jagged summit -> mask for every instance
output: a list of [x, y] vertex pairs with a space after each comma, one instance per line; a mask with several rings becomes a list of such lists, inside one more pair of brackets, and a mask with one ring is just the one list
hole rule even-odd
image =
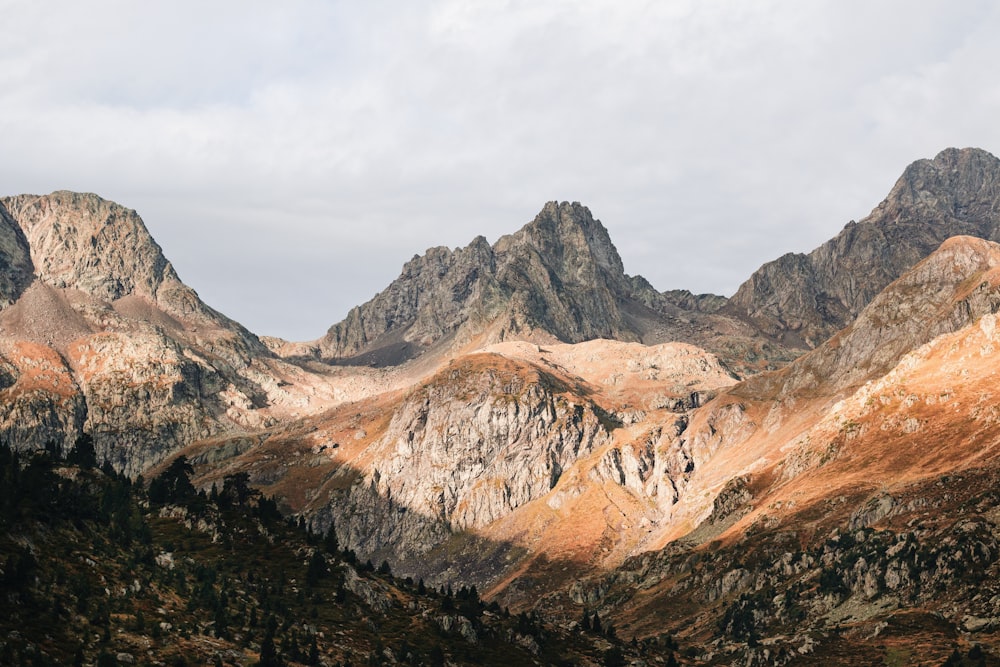
[[[496, 246], [499, 251], [507, 250], [514, 244], [523, 243], [531, 246], [549, 258], [560, 270], [560, 274], [585, 282], [591, 282], [601, 274], [604, 279], [612, 282], [619, 281], [624, 274], [623, 263], [604, 225], [593, 217], [589, 209], [578, 202], [571, 203], [550, 201], [546, 203], [534, 220], [516, 233], [503, 238]], [[587, 274], [589, 270], [594, 270], [595, 274]]]
[[180, 279], [136, 212], [92, 194], [61, 191], [42, 196], [22, 195], [0, 199], [0, 441], [27, 448], [49, 443], [67, 449], [83, 431], [93, 436], [98, 453], [120, 470], [135, 474], [198, 437], [237, 429], [258, 428], [271, 417], [263, 412], [299, 402], [291, 379], [297, 371], [277, 361], [256, 337], [240, 325], [209, 307]]
[[32, 277], [53, 288], [78, 290], [108, 303], [125, 299], [142, 300], [173, 317], [235, 332], [258, 351], [264, 351], [256, 338], [241, 326], [204, 304], [195, 291], [182, 282], [139, 216], [135, 211], [90, 193], [59, 191], [46, 195], [22, 195], [0, 199], [0, 227], [14, 226], [11, 232], [18, 241], [11, 243], [0, 242], [0, 253], [19, 262], [29, 279], [17, 282], [21, 287], [10, 292], [7, 303], [14, 301], [31, 281]]
[[449, 344], [485, 337], [485, 342], [514, 338], [574, 342], [603, 337], [648, 343], [680, 341], [696, 344], [719, 354], [734, 368], [744, 373], [781, 365], [819, 344], [850, 323], [881, 290], [951, 237], [959, 234], [1000, 241], [1000, 160], [984, 150], [947, 148], [931, 160], [920, 160], [908, 166], [884, 201], [860, 222], [850, 222], [839, 235], [807, 254], [789, 253], [759, 268], [730, 299], [711, 295], [694, 296], [680, 289], [660, 293], [640, 276], [628, 276], [605, 227], [581, 203], [547, 202], [530, 224], [490, 245], [481, 236], [462, 249], [434, 248], [408, 262], [399, 278], [372, 300], [354, 310], [315, 345], [321, 358], [356, 363], [394, 364]]
[[727, 311], [752, 322], [764, 332], [795, 346], [814, 347], [848, 324], [886, 286], [952, 236], [965, 235], [1000, 241], [1000, 161], [988, 152], [973, 148], [958, 149], [948, 148], [931, 160], [920, 160], [908, 166], [886, 198], [862, 221], [849, 223], [840, 234], [808, 254], [788, 254], [759, 268], [730, 300]]
[[[480, 235], [467, 247], [453, 250], [443, 247], [432, 248], [406, 264], [399, 278], [369, 302], [352, 310], [344, 321], [332, 327], [318, 345], [324, 358], [360, 358], [378, 363], [394, 363], [417, 355], [429, 347], [453, 337], [469, 339], [488, 330], [498, 341], [511, 334], [531, 337], [532, 333], [571, 342], [601, 337], [641, 340], [641, 332], [628, 319], [619, 304], [634, 298], [631, 279], [625, 275], [621, 259], [604, 226], [580, 203], [548, 202], [531, 222], [515, 233], [500, 238], [492, 247]], [[659, 296], [648, 286], [650, 300]]]
[[914, 206], [934, 209], [962, 219], [970, 219], [996, 212], [996, 205], [1000, 198], [1000, 159], [985, 150], [974, 148], [947, 148], [938, 153], [934, 158], [917, 160], [907, 167], [886, 198], [887, 205]]

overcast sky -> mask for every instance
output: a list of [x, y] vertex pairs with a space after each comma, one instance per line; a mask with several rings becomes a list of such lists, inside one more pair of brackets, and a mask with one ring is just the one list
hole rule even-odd
[[644, 275], [656, 288], [732, 294], [757, 266], [788, 251], [808, 251], [878, 205], [907, 164], [950, 146], [975, 146], [1000, 153], [1000, 4], [991, 0], [901, 1], [511, 1], [224, 2], [0, 1], [0, 195], [66, 189], [94, 192], [137, 210], [180, 274], [209, 303], [258, 333], [310, 340], [398, 277], [403, 262], [434, 245], [465, 246], [479, 233], [493, 241], [530, 221], [547, 200], [581, 201], [607, 226], [629, 273]]

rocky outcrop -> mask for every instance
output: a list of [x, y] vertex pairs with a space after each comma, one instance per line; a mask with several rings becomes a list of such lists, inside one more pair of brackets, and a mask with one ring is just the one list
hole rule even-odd
[[498, 340], [509, 334], [526, 334], [537, 328], [563, 341], [573, 342], [600, 337], [638, 340], [639, 335], [626, 323], [617, 301], [628, 296], [630, 288], [617, 252], [604, 227], [580, 204], [549, 202], [531, 224], [491, 245], [481, 236], [462, 249], [434, 248], [406, 263], [399, 278], [373, 300], [352, 310], [346, 319], [332, 328], [318, 346], [323, 357], [344, 358], [381, 350], [383, 359], [396, 361], [418, 355], [429, 346], [460, 332], [472, 336], [499, 320]]
[[749, 379], [732, 390], [735, 395], [760, 398], [827, 395], [832, 396], [885, 374], [907, 353], [939, 335], [963, 328], [984, 315], [1000, 310], [1000, 245], [973, 237], [955, 237], [942, 244], [940, 248], [890, 285], [865, 308], [851, 325], [821, 346], [778, 373], [761, 375]]
[[10, 305], [20, 296], [33, 279], [33, 268], [27, 240], [22, 230], [0, 202], [0, 308]]
[[437, 345], [485, 337], [487, 343], [509, 339], [574, 342], [604, 338], [653, 344], [670, 341], [688, 341], [718, 352], [740, 369], [747, 354], [755, 361], [764, 342], [747, 324], [718, 313], [726, 300], [722, 297], [678, 291], [660, 294], [644, 278], [625, 275], [621, 259], [604, 226], [581, 204], [548, 202], [534, 220], [516, 233], [500, 238], [492, 247], [481, 236], [462, 249], [434, 248], [408, 262], [399, 278], [371, 301], [356, 308], [317, 343], [318, 354], [326, 359], [378, 365], [393, 364], [421, 355]]
[[496, 355], [474, 355], [456, 362], [407, 396], [394, 409], [385, 431], [364, 453], [365, 468], [343, 467], [336, 474], [349, 481], [332, 498], [328, 508], [316, 513], [320, 526], [327, 526], [334, 516], [341, 541], [362, 553], [388, 558], [400, 568], [419, 567], [419, 557], [455, 533], [479, 529], [548, 493], [577, 460], [608, 441], [610, 424], [601, 409], [579, 397], [565, 381], [539, 368], [508, 361]]
[[59, 192], [44, 196], [23, 195], [0, 200], [0, 354], [4, 359], [0, 383], [0, 438], [18, 448], [29, 449], [52, 443], [67, 451], [83, 431], [92, 434], [98, 455], [120, 470], [134, 476], [194, 440], [223, 432], [258, 428], [274, 421], [267, 408], [302, 400], [288, 379], [303, 373], [280, 362], [246, 329], [203, 304], [194, 291], [182, 283], [135, 212], [90, 194]]
[[815, 347], [851, 322], [878, 293], [953, 235], [968, 235], [1000, 242], [1000, 160], [983, 150], [948, 148], [931, 160], [920, 160], [910, 165], [881, 204], [864, 220], [849, 223], [840, 234], [807, 255], [790, 253], [758, 269], [730, 300], [724, 311], [751, 322], [763, 332], [793, 347]]
[[161, 287], [168, 283], [179, 283], [179, 278], [135, 212], [93, 195], [62, 191], [46, 196], [25, 195], [3, 198], [0, 202], [20, 227], [27, 241], [37, 278], [54, 287], [71, 287], [110, 302], [130, 294], [156, 299]]
[[50, 347], [21, 341], [5, 345], [0, 366], [0, 439], [6, 445], [26, 449], [37, 448], [47, 445], [54, 445], [59, 449], [68, 450], [83, 428], [87, 414], [86, 403], [74, 375], [64, 359]]
[[19, 227], [30, 253], [31, 265], [37, 279], [53, 287], [76, 289], [109, 304], [127, 297], [149, 302], [168, 315], [184, 321], [227, 330], [238, 334], [246, 345], [258, 350], [264, 349], [255, 336], [233, 321], [205, 305], [191, 288], [183, 284], [136, 212], [92, 194], [60, 191], [44, 196], [22, 195], [0, 199], [0, 206]]

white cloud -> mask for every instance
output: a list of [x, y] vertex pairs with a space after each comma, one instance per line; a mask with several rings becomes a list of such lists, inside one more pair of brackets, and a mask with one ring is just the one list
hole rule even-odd
[[756, 266], [789, 250], [809, 250], [878, 203], [907, 163], [954, 144], [1000, 150], [1000, 98], [992, 66], [1000, 60], [1000, 11], [990, 2], [609, 2], [440, 1], [418, 3], [262, 3], [7, 2], [0, 56], [0, 122], [5, 158], [0, 166], [5, 193], [71, 188], [96, 192], [138, 209], [180, 272], [211, 304], [261, 332], [310, 339], [393, 279], [405, 259], [431, 245], [464, 245], [479, 233], [493, 239], [526, 223], [547, 199], [583, 200], [609, 228], [630, 272], [643, 274], [658, 287], [730, 293]]

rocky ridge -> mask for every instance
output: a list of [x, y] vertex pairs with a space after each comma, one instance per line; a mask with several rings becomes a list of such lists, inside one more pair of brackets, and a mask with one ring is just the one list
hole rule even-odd
[[394, 364], [434, 351], [451, 355], [467, 348], [510, 339], [573, 343], [601, 338], [654, 344], [671, 341], [686, 341], [711, 349], [740, 367], [761, 357], [782, 358], [782, 350], [761, 351], [770, 342], [741, 320], [718, 314], [725, 300], [711, 295], [696, 296], [682, 290], [660, 294], [644, 278], [625, 275], [622, 261], [604, 226], [580, 203], [548, 202], [532, 222], [490, 246], [483, 236], [461, 249], [433, 248], [409, 261], [396, 281], [366, 304], [354, 308], [343, 322], [336, 324], [316, 345], [316, 354], [324, 359], [357, 363]]
[[1000, 242], [1000, 160], [984, 150], [948, 148], [931, 160], [920, 160], [907, 167], [884, 201], [860, 222], [850, 222], [841, 233], [808, 254], [787, 254], [757, 270], [729, 301], [725, 310], [794, 348], [814, 348], [848, 324], [880, 291], [952, 236], [966, 235]]
[[19, 447], [38, 447], [50, 441], [67, 451], [84, 431], [92, 435], [100, 456], [133, 476], [194, 440], [221, 432], [261, 428], [314, 396], [330, 393], [319, 375], [306, 373], [278, 360], [246, 329], [205, 305], [179, 278], [135, 212], [89, 194], [58, 192], [44, 197], [25, 195], [0, 200], [0, 259], [7, 268], [0, 286], [7, 303], [0, 310], [0, 356], [5, 369], [0, 384], [0, 439]]
[[323, 357], [342, 358], [392, 346], [399, 346], [401, 358], [414, 355], [449, 336], [470, 336], [495, 323], [500, 325], [494, 336], [501, 340], [508, 335], [529, 334], [536, 329], [569, 343], [599, 337], [638, 340], [639, 334], [627, 324], [615, 301], [629, 290], [618, 254], [603, 226], [580, 204], [548, 202], [533, 222], [515, 234], [503, 237], [491, 247], [483, 237], [477, 237], [468, 247], [459, 249], [433, 248], [407, 262], [399, 279], [365, 305], [353, 309], [345, 321], [331, 328], [318, 345]]
[[[883, 659], [887, 644], [972, 633], [966, 646], [997, 646], [998, 593], [989, 586], [999, 566], [996, 482], [1000, 420], [996, 412], [997, 312], [1000, 307], [1000, 244], [960, 236], [949, 241], [876, 297], [851, 327], [783, 370], [735, 384], [693, 415], [686, 437], [706, 439], [722, 432], [726, 441], [714, 450], [692, 447], [694, 469], [675, 517], [691, 516], [687, 534], [662, 548], [635, 556], [615, 572], [585, 579], [540, 603], [547, 610], [585, 605], [634, 626], [639, 634], [674, 629], [683, 641], [702, 644], [701, 661], [710, 664], [795, 664], [808, 654], [824, 664], [856, 664]], [[738, 415], [735, 422], [719, 429], [720, 417]]]
[[[823, 641], [827, 621], [852, 595], [875, 599], [883, 578], [889, 590], [910, 590], [921, 578], [901, 568], [952, 558], [956, 563], [920, 585], [943, 586], [976, 563], [943, 549], [916, 560], [877, 558], [849, 543], [823, 546], [809, 530], [850, 532], [856, 542], [898, 510], [912, 520], [933, 476], [995, 465], [995, 315], [1000, 305], [1000, 249], [981, 238], [953, 237], [921, 261], [924, 246], [957, 226], [988, 236], [995, 212], [997, 159], [968, 148], [914, 164], [872, 216], [808, 256], [790, 255], [758, 272], [731, 301], [681, 292], [656, 293], [642, 278], [626, 276], [604, 228], [580, 205], [550, 203], [533, 223], [490, 247], [482, 238], [462, 250], [435, 249], [409, 263], [400, 279], [316, 344], [295, 349], [337, 361], [388, 364], [419, 356], [418, 363], [385, 370], [277, 360], [255, 337], [207, 308], [177, 279], [134, 215], [94, 198], [65, 194], [4, 200], [3, 221], [17, 224], [0, 235], [1, 259], [14, 269], [1, 287], [12, 302], [0, 311], [0, 438], [51, 438], [66, 447], [82, 429], [94, 433], [101, 454], [129, 473], [146, 470], [179, 449], [197, 464], [202, 488], [240, 471], [320, 530], [332, 526], [343, 543], [374, 559], [389, 558], [397, 572], [490, 584], [494, 594], [516, 606], [552, 605], [576, 619], [583, 604], [655, 633], [632, 613], [674, 598], [711, 609], [701, 617], [681, 616], [695, 643], [715, 641], [721, 653], [745, 664], [765, 664], [779, 653], [752, 652], [755, 635], [800, 620], [788, 599], [806, 591], [810, 634], [780, 638], [782, 659]], [[603, 334], [645, 343], [672, 336], [705, 341], [730, 354], [817, 348], [780, 371], [760, 374], [737, 385], [717, 358], [686, 346], [648, 347], [593, 338]], [[951, 540], [951, 527], [925, 534], [897, 526], [874, 542], [892, 549], [928, 534]], [[965, 587], [953, 603], [974, 619], [996, 611], [967, 599]], [[622, 578], [595, 576], [574, 588], [567, 580], [623, 564]], [[130, 251], [151, 254], [132, 278], [122, 275]], [[993, 554], [992, 527], [978, 525], [970, 532]], [[340, 373], [363, 380], [350, 392], [329, 381]], [[841, 318], [852, 323], [821, 345], [816, 341]], [[864, 259], [888, 267], [851, 278]], [[980, 493], [974, 501], [992, 522], [992, 498]], [[927, 501], [933, 508], [966, 511], [945, 497]], [[807, 518], [834, 507], [837, 525]], [[658, 567], [628, 559], [649, 550]], [[905, 600], [932, 603], [925, 588]], [[718, 568], [695, 567], [707, 553]], [[883, 503], [873, 484], [894, 498]]]
[[549, 202], [529, 225], [491, 245], [480, 236], [464, 249], [433, 248], [409, 261], [396, 281], [369, 302], [356, 308], [314, 345], [312, 353], [326, 359], [392, 365], [445, 346], [455, 352], [471, 341], [490, 343], [509, 338], [569, 342], [606, 338], [650, 344], [680, 340], [711, 350], [744, 375], [783, 365], [848, 325], [881, 290], [952, 236], [965, 235], [1000, 241], [1000, 160], [983, 150], [947, 149], [931, 160], [919, 160], [906, 169], [885, 200], [860, 222], [850, 222], [839, 235], [808, 254], [790, 253], [761, 267], [729, 298], [673, 290], [660, 293], [640, 276], [628, 276], [604, 226], [579, 204]]

